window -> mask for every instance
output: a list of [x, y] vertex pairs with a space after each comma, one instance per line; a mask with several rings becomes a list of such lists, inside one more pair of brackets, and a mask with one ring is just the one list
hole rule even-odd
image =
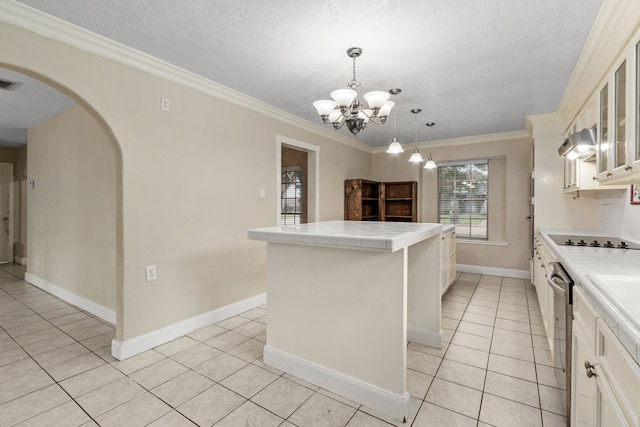
[[283, 168], [281, 172], [281, 225], [290, 225], [301, 224], [302, 214], [302, 167], [291, 167], [289, 168]]
[[488, 160], [472, 160], [467, 161], [448, 162], [440, 163], [438, 170], [438, 222], [444, 224], [454, 224], [457, 237], [488, 240], [488, 211], [487, 207], [488, 197]]

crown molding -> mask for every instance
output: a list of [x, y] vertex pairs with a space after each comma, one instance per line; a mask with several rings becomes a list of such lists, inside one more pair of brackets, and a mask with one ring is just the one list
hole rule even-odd
[[220, 84], [161, 60], [47, 14], [12, 0], [0, 0], [0, 22], [4, 22], [79, 49], [159, 77], [200, 92], [245, 108], [348, 146], [371, 153], [372, 147], [354, 139], [340, 134], [332, 130], [308, 121]]
[[527, 116], [525, 125], [527, 132], [531, 138], [539, 138], [548, 136], [551, 137], [557, 137], [562, 134], [562, 118], [557, 112], [537, 115]]
[[[418, 148], [427, 148], [459, 146], [484, 143], [505, 141], [509, 141], [532, 138], [526, 130], [520, 130], [518, 131], [514, 131], [465, 137], [454, 138], [442, 140], [436, 140], [425, 142], [418, 142]], [[381, 147], [373, 147], [373, 154], [385, 153], [387, 148], [385, 145]], [[410, 151], [415, 147], [414, 143], [401, 144], [403, 148]]]
[[640, 17], [640, 2], [636, 0], [605, 0], [584, 46], [558, 106], [558, 112], [563, 118], [564, 124], [567, 125], [573, 121], [584, 107], [590, 96], [606, 76], [611, 66], [623, 53], [631, 39], [640, 27], [639, 15]]

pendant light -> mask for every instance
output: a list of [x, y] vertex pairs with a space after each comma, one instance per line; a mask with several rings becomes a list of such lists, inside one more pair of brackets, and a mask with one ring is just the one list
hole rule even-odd
[[[396, 154], [404, 152], [402, 145], [397, 141], [396, 134], [396, 110], [394, 110], [393, 134], [393, 139], [388, 148], [386, 152], [390, 154]], [[395, 88], [388, 91], [394, 96], [401, 92], [401, 89]]]
[[[429, 151], [429, 156], [427, 161], [425, 164], [424, 168], [427, 169], [433, 169], [437, 167], [437, 165], [433, 159], [432, 160], [431, 151], [431, 147]], [[431, 129], [435, 124], [434, 122], [430, 122], [425, 124]]]
[[415, 147], [413, 152], [409, 160], [409, 162], [415, 163], [419, 163], [423, 162], [423, 158], [419, 152], [417, 142], [417, 114], [421, 112], [422, 110], [418, 108], [410, 110], [415, 116], [416, 117], [415, 122], [416, 120], [415, 129]]

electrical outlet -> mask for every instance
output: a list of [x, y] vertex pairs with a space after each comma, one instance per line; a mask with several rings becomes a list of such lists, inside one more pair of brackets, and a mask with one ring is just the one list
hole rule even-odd
[[161, 107], [162, 111], [164, 111], [168, 112], [170, 108], [170, 102], [168, 98], [161, 97]]
[[150, 265], [145, 267], [146, 273], [146, 281], [149, 282], [157, 279], [157, 274], [156, 265]]

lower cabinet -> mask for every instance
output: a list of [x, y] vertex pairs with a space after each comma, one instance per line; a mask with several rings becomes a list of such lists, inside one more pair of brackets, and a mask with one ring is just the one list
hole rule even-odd
[[534, 278], [533, 283], [535, 287], [541, 311], [542, 320], [550, 350], [552, 355], [555, 355], [555, 348], [554, 343], [555, 333], [554, 328], [555, 324], [554, 307], [554, 292], [547, 282], [547, 277], [553, 270], [552, 262], [554, 261], [551, 251], [547, 248], [540, 237], [536, 235], [534, 243]]
[[608, 326], [603, 321], [579, 288], [574, 287], [574, 314], [572, 343], [573, 347], [572, 362], [572, 426], [597, 426], [601, 427], [630, 426], [638, 426], [640, 413], [640, 392], [637, 385], [640, 381], [640, 368], [630, 356]]
[[444, 295], [448, 289], [455, 280], [456, 276], [456, 242], [455, 231], [444, 232], [442, 235], [442, 243], [441, 254], [442, 260], [441, 265], [442, 287], [441, 295]]

